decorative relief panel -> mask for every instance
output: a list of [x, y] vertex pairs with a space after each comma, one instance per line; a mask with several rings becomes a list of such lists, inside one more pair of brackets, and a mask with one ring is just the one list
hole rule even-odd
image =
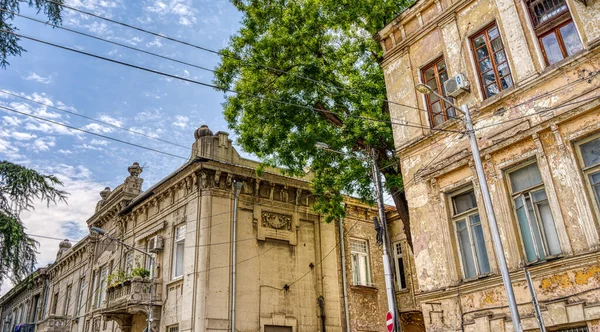
[[268, 212], [263, 211], [261, 216], [262, 222], [262, 227], [268, 227], [276, 229], [286, 229], [291, 232], [292, 224], [292, 215], [286, 215]]

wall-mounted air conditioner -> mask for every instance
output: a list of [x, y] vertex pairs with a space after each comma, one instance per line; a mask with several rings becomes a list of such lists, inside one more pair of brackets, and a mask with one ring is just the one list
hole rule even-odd
[[158, 235], [151, 237], [148, 241], [148, 250], [151, 252], [155, 253], [162, 250], [163, 248], [163, 240], [162, 236]]
[[456, 97], [462, 93], [469, 91], [469, 87], [470, 87], [469, 83], [462, 74], [457, 74], [444, 82], [444, 88], [447, 95], [452, 97]]

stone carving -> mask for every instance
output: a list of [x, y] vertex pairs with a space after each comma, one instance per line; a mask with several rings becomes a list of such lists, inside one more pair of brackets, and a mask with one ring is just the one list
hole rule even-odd
[[262, 211], [262, 226], [277, 229], [285, 229], [290, 231], [292, 227], [292, 219], [290, 215], [284, 215], [270, 212], [266, 212]]
[[226, 183], [226, 188], [230, 188], [232, 186], [233, 180], [233, 175], [230, 173], [227, 174]]
[[261, 180], [260, 179], [256, 179], [255, 184], [255, 196], [258, 198], [260, 195], [259, 190], [260, 188], [260, 184]]
[[201, 182], [201, 189], [207, 189], [208, 187], [208, 183], [207, 174], [205, 172], [201, 172], [200, 174]]
[[275, 198], [274, 197], [275, 184], [273, 183], [270, 184], [270, 189], [269, 198], [271, 201]]
[[288, 201], [288, 186], [286, 185], [285, 184], [281, 190], [281, 199], [282, 201], [287, 203]]
[[214, 186], [218, 188], [220, 186], [220, 182], [221, 172], [222, 171], [218, 170], [216, 172], [215, 170], [214, 181]]
[[298, 188], [296, 190], [295, 204], [298, 205], [300, 205], [301, 201], [302, 189]]

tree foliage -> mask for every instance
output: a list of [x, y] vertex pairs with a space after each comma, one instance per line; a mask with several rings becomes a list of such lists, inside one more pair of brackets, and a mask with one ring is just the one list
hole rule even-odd
[[54, 176], [41, 174], [34, 170], [6, 161], [0, 161], [0, 287], [5, 277], [17, 282], [21, 280], [33, 271], [36, 261], [36, 250], [38, 243], [25, 233], [25, 228], [20, 218], [21, 212], [32, 210], [36, 201], [42, 201], [48, 205], [60, 202], [65, 202], [68, 194], [56, 188], [63, 185], [60, 180]]
[[38, 12], [43, 11], [52, 25], [58, 25], [62, 23], [62, 16], [61, 16], [63, 0], [54, 0], [50, 1], [44, 0], [0, 0], [0, 67], [5, 68], [9, 64], [7, 60], [8, 56], [20, 56], [23, 51], [27, 51], [23, 47], [19, 45], [20, 38], [12, 33], [19, 31], [17, 27], [11, 23], [15, 17], [14, 13], [19, 13], [21, 3], [27, 3], [30, 7], [34, 7]]
[[386, 95], [384, 78], [380, 67], [381, 49], [372, 36], [407, 6], [407, 0], [369, 0], [353, 1], [319, 0], [231, 0], [243, 14], [242, 27], [223, 50], [215, 81], [220, 87], [235, 90], [241, 93], [227, 95], [224, 104], [225, 119], [238, 136], [238, 141], [245, 150], [256, 154], [265, 164], [283, 167], [291, 174], [302, 175], [308, 165], [314, 174], [312, 186], [317, 198], [315, 209], [325, 214], [329, 220], [343, 215], [341, 193], [358, 195], [364, 201], [372, 203], [374, 199], [369, 163], [360, 159], [315, 148], [315, 142], [324, 142], [334, 150], [366, 159], [373, 148], [376, 152], [377, 162], [385, 176], [385, 187], [393, 197], [404, 222], [408, 224], [408, 216], [398, 161], [395, 154], [389, 114], [385, 101]]

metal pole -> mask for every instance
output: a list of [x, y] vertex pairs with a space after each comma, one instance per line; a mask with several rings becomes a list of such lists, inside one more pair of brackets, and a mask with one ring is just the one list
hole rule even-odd
[[153, 307], [153, 293], [154, 275], [155, 263], [154, 254], [149, 254], [149, 258], [151, 263], [150, 266], [150, 278], [149, 295], [148, 310], [148, 314], [147, 319], [148, 317], [147, 326], [147, 332], [152, 332], [151, 327], [153, 319], [152, 309]]
[[387, 224], [383, 200], [382, 187], [379, 169], [376, 160], [375, 150], [372, 148], [372, 167], [373, 179], [376, 188], [378, 211], [379, 216], [383, 229], [384, 234], [383, 245], [383, 258], [384, 272], [388, 305], [388, 311], [392, 314], [395, 326], [394, 331], [401, 331], [401, 329], [397, 315], [397, 309], [393, 277], [388, 251], [389, 237], [387, 230]]
[[347, 286], [346, 269], [346, 262], [344, 234], [343, 225], [343, 219], [341, 216], [339, 219], [339, 237], [340, 245], [339, 243], [341, 258], [342, 279], [343, 285], [343, 294], [345, 317], [345, 323], [346, 327], [345, 328], [346, 332], [350, 332], [350, 322], [348, 306]]
[[529, 271], [524, 266], [524, 270], [526, 279], [530, 293], [532, 297], [532, 304], [533, 304], [537, 320], [540, 328], [540, 332], [546, 332], [546, 331], [542, 316], [541, 311], [535, 290], [533, 284]]
[[236, 241], [237, 219], [238, 199], [239, 195], [239, 191], [243, 184], [242, 182], [234, 181], [234, 206], [233, 211], [232, 234], [232, 241], [231, 245], [232, 255], [232, 270], [231, 299], [231, 315], [230, 332], [236, 332], [235, 323], [236, 283]]
[[507, 265], [501, 241], [488, 187], [483, 168], [478, 145], [468, 107], [466, 104], [460, 107], [465, 116], [465, 123], [470, 142], [473, 157], [478, 179], [484, 202], [487, 217], [489, 224], [495, 251], [503, 282], [515, 332], [522, 332], [521, 322]]

